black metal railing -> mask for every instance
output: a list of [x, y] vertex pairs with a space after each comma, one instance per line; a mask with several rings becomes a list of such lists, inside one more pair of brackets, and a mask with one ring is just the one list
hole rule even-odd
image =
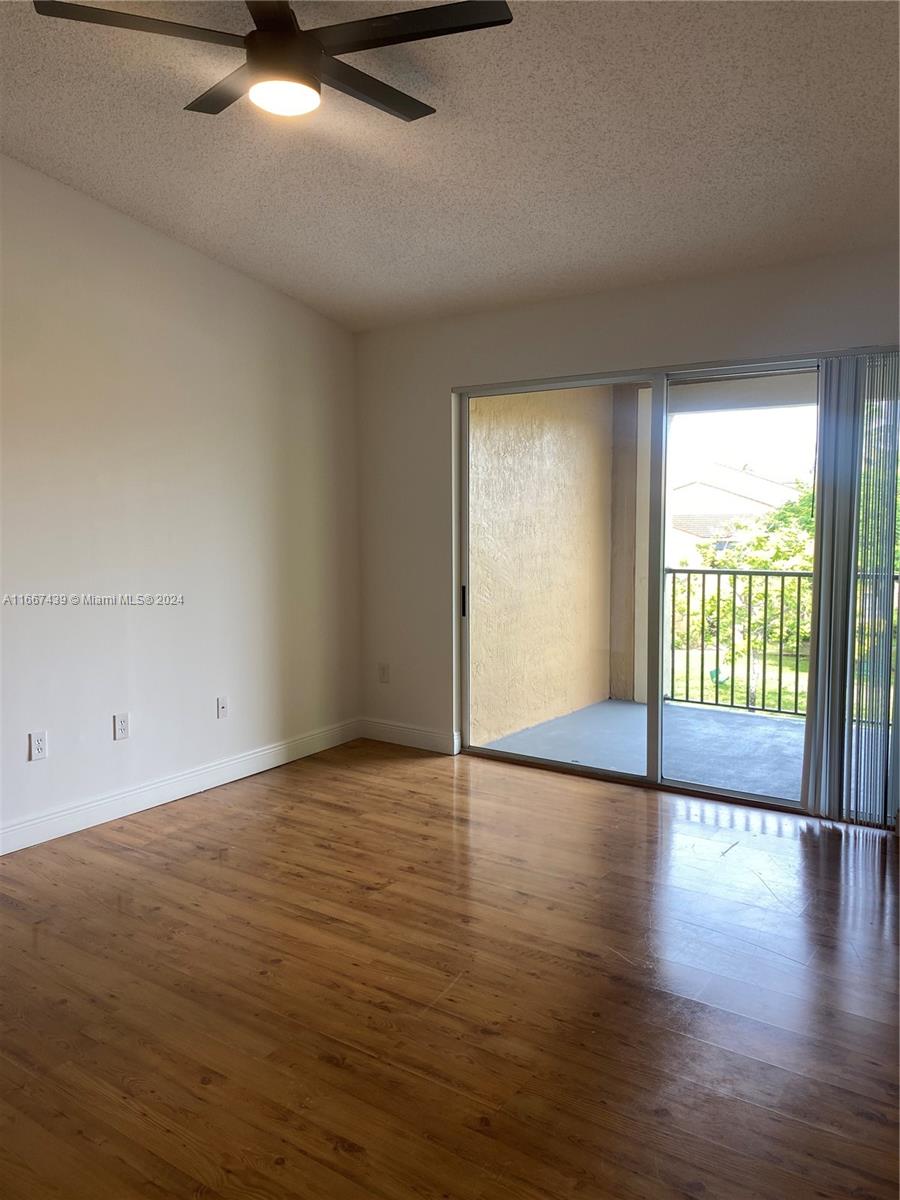
[[812, 572], [693, 568], [665, 568], [665, 588], [667, 647], [665, 663], [666, 699], [785, 714], [803, 715], [806, 710], [809, 646], [812, 616]]

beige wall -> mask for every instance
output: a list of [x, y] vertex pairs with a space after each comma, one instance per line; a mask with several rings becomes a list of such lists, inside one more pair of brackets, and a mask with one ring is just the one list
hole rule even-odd
[[609, 388], [584, 388], [473, 399], [470, 406], [470, 618], [473, 743], [483, 745], [507, 734], [605, 699], [609, 694], [609, 602], [612, 405]]
[[650, 512], [649, 504], [651, 445], [651, 388], [641, 388], [638, 392], [636, 474], [635, 536], [634, 683], [634, 701], [646, 703], [647, 698], [648, 640], [648, 587]]
[[[361, 336], [359, 364], [364, 621], [363, 694], [366, 715], [387, 732], [414, 726], [415, 735], [451, 746], [459, 721], [456, 701], [454, 552], [455, 513], [453, 388], [708, 361], [812, 353], [855, 346], [897, 342], [897, 255], [886, 249], [688, 282], [671, 282], [446, 319], [419, 321]], [[377, 663], [391, 663], [391, 684], [378, 684]]]
[[612, 491], [611, 498], [611, 557], [612, 565], [610, 595], [610, 698], [631, 701], [634, 697], [635, 591], [636, 544], [635, 537], [638, 434], [638, 389], [636, 385], [626, 384], [612, 386], [613, 419]]
[[[272, 765], [347, 735], [346, 720], [358, 717], [359, 614], [357, 469], [353, 337], [305, 307], [15, 162], [2, 161], [2, 592], [181, 593], [185, 604], [173, 608], [3, 607], [2, 816], [8, 849]], [[26, 760], [28, 731], [48, 730], [49, 758], [32, 764]], [[131, 712], [131, 739], [112, 742], [112, 713]], [[231, 716], [217, 722], [215, 698], [228, 696]]]

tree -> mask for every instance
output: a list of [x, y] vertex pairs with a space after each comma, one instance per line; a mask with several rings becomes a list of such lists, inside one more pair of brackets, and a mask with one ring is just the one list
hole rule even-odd
[[809, 571], [813, 570], [815, 529], [814, 492], [812, 485], [797, 481], [795, 485], [797, 496], [772, 511], [750, 522], [738, 524], [723, 547], [720, 541], [711, 540], [700, 544], [699, 553], [705, 565], [714, 568], [738, 568], [747, 569]]
[[[793, 681], [799, 707], [805, 701], [805, 675], [811, 624], [812, 594], [810, 573], [813, 567], [815, 523], [813, 486], [798, 481], [795, 498], [756, 519], [737, 525], [728, 539], [709, 540], [698, 547], [703, 566], [721, 573], [693, 578], [690, 582], [685, 574], [674, 576], [669, 603], [674, 603], [674, 646], [684, 651], [687, 662], [693, 649], [703, 647], [704, 668], [712, 655], [719, 664], [705, 671], [717, 702], [731, 698], [731, 673], [740, 674], [740, 692], [750, 707], [782, 707], [784, 676]], [[686, 699], [697, 699], [693, 685]]]

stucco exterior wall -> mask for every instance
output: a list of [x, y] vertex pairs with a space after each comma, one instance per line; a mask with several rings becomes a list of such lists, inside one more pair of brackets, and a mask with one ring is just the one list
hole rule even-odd
[[638, 393], [637, 461], [636, 461], [634, 618], [635, 625], [634, 648], [634, 701], [647, 703], [647, 680], [649, 629], [648, 598], [649, 594], [649, 539], [650, 511], [649, 506], [651, 439], [651, 388], [641, 388]]
[[470, 407], [470, 618], [472, 743], [481, 746], [507, 734], [609, 697], [610, 512], [611, 508], [612, 396], [608, 386], [474, 399]]

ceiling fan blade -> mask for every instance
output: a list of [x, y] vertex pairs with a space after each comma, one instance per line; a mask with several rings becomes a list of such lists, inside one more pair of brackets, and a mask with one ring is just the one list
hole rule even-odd
[[288, 0], [246, 0], [247, 7], [256, 26], [260, 30], [268, 32], [297, 32], [299, 28], [296, 17]]
[[240, 35], [104, 9], [91, 6], [64, 2], [60, 0], [34, 0], [34, 9], [42, 15], [180, 38], [243, 48], [245, 39]]
[[211, 114], [218, 114], [243, 96], [252, 86], [255, 76], [249, 65], [246, 63], [222, 79], [188, 105], [184, 110]]
[[321, 64], [321, 81], [343, 93], [408, 122], [435, 113], [434, 108], [341, 61], [323, 54]]
[[321, 27], [307, 31], [317, 39], [327, 53], [336, 55], [507, 24], [513, 20], [506, 0], [461, 0], [458, 2]]

